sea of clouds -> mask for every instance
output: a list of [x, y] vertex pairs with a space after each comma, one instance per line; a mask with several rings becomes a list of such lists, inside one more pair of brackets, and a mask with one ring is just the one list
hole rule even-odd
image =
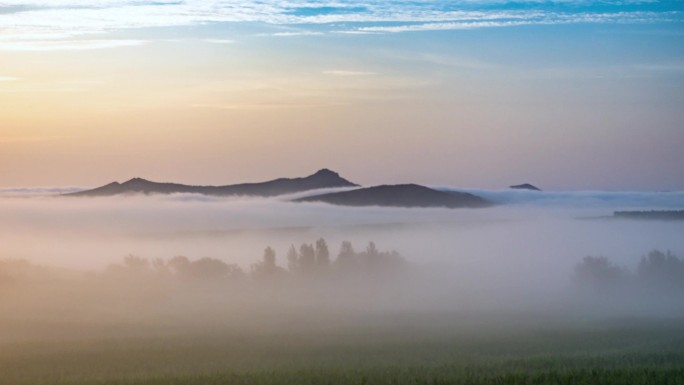
[[[303, 194], [271, 198], [231, 197], [211, 197], [194, 194], [177, 194], [161, 196], [121, 196], [101, 198], [62, 197], [58, 194], [72, 189], [41, 188], [37, 189], [5, 189], [0, 192], [0, 241], [3, 245], [0, 258], [24, 258], [44, 264], [91, 268], [99, 268], [131, 254], [152, 258], [169, 258], [179, 254], [194, 258], [211, 257], [248, 266], [260, 257], [264, 248], [270, 245], [276, 249], [279, 264], [286, 265], [284, 254], [291, 244], [310, 243], [323, 236], [328, 240], [335, 255], [342, 240], [350, 240], [361, 250], [368, 241], [375, 241], [381, 249], [395, 249], [415, 263], [441, 263], [492, 272], [491, 266], [536, 270], [548, 264], [547, 274], [566, 277], [576, 262], [586, 255], [605, 255], [632, 266], [638, 262], [640, 256], [655, 248], [670, 249], [684, 256], [684, 224], [680, 221], [642, 221], [614, 219], [611, 215], [617, 210], [684, 209], [684, 192], [541, 192], [517, 190], [502, 191], [457, 189], [477, 194], [498, 204], [490, 208], [470, 209], [360, 207], [344, 207], [318, 203], [296, 203], [288, 200]], [[511, 273], [510, 269], [497, 270], [504, 274]]]
[[[68, 189], [4, 189], [0, 207], [0, 267], [17, 265], [10, 260], [23, 259], [34, 265], [56, 268], [16, 275], [0, 270], [0, 306], [15, 328], [18, 319], [49, 320], [71, 324], [79, 334], [84, 320], [110, 323], [114, 321], [139, 325], [167, 325], [170, 319], [188, 321], [187, 330], [205, 330], [194, 324], [198, 317], [212, 324], [252, 326], [259, 319], [281, 320], [288, 316], [305, 317], [310, 322], [329, 310], [332, 318], [366, 319], [369, 313], [391, 317], [400, 312], [412, 315], [447, 311], [504, 312], [496, 314], [528, 314], [534, 320], [538, 311], [559, 315], [564, 320], [585, 314], [615, 316], [682, 314], [671, 300], [635, 299], [628, 296], [584, 301], [574, 271], [585, 256], [607, 256], [615, 265], [635, 271], [641, 257], [654, 249], [667, 250], [684, 257], [684, 221], [648, 221], [611, 218], [613, 210], [636, 207], [650, 209], [671, 208], [682, 202], [682, 193], [568, 193], [478, 190], [479, 194], [502, 204], [476, 209], [344, 207], [318, 203], [296, 203], [288, 200], [301, 194], [275, 198], [213, 197], [192, 194], [140, 195], [91, 198], [64, 197], [56, 194]], [[181, 281], [159, 279], [152, 273], [148, 276], [108, 274], [129, 255], [166, 261], [181, 255], [195, 261], [206, 257], [237, 264], [247, 273], [269, 245], [276, 251], [276, 264], [287, 269], [286, 253], [291, 245], [311, 244], [322, 237], [327, 241], [334, 261], [342, 241], [351, 241], [358, 252], [372, 240], [380, 251], [396, 250], [406, 259], [407, 274], [363, 281], [363, 275], [340, 281], [322, 279], [317, 285], [292, 273], [275, 288], [252, 280], [233, 282], [228, 278], [215, 286], [186, 287]], [[24, 332], [30, 336], [41, 335], [31, 328]], [[54, 327], [41, 331], [52, 336]]]

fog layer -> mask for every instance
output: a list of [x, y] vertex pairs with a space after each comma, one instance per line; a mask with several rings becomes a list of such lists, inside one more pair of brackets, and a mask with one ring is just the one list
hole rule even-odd
[[[246, 266], [254, 262], [268, 245], [276, 249], [278, 262], [284, 262], [284, 253], [290, 245], [314, 240], [324, 236], [335, 248], [344, 240], [360, 243], [375, 241], [379, 246], [398, 250], [410, 261], [420, 264], [436, 262], [450, 264], [462, 268], [474, 261], [483, 269], [489, 271], [508, 265], [551, 273], [549, 266], [566, 270], [585, 255], [606, 255], [623, 264], [636, 263], [640, 256], [657, 247], [684, 255], [683, 222], [623, 221], [609, 218], [615, 210], [680, 208], [684, 206], [684, 193], [557, 193], [525, 191], [500, 191], [482, 195], [498, 202], [515, 202], [484, 209], [414, 209], [370, 207], [364, 208], [342, 207], [316, 203], [291, 203], [284, 197], [272, 199], [207, 197], [199, 195], [135, 196], [77, 199], [57, 197], [0, 198], [0, 239], [3, 245], [0, 258], [21, 258], [42, 264], [89, 269], [102, 268], [130, 254], [153, 258], [165, 258], [180, 255], [191, 257], [211, 257]], [[501, 272], [512, 273], [506, 267]]]
[[[613, 295], [601, 285], [585, 284], [577, 280], [577, 266], [587, 256], [608, 257], [612, 266], [636, 271], [640, 258], [655, 249], [670, 250], [681, 258], [684, 254], [684, 221], [641, 221], [612, 219], [612, 210], [673, 207], [680, 193], [653, 194], [646, 199], [624, 201], [600, 199], [589, 205], [572, 203], [576, 196], [554, 205], [547, 198], [543, 204], [510, 204], [481, 209], [447, 209], [351, 208], [312, 203], [292, 203], [284, 199], [214, 198], [194, 195], [132, 196], [108, 198], [6, 197], [0, 201], [0, 270], [0, 301], [7, 330], [22, 329], [25, 319], [50, 321], [72, 328], [84, 321], [96, 326], [123, 323], [146, 325], [205, 322], [245, 327], [286, 320], [308, 315], [343, 322], [373, 315], [450, 313], [464, 315], [504, 312], [508, 314], [552, 314], [560, 319], [585, 315], [683, 315], [684, 311], [676, 298], [681, 288], [646, 296], [632, 295], [638, 287]], [[325, 238], [331, 261], [321, 272], [306, 275], [292, 268], [286, 255], [291, 246], [296, 250]], [[180, 255], [189, 263], [202, 261], [227, 271], [217, 279], [199, 274], [189, 279], [172, 260]], [[361, 262], [350, 272], [335, 262], [343, 241], [352, 242]], [[255, 272], [264, 264], [264, 250], [268, 245], [275, 251], [276, 276], [265, 279]], [[385, 265], [375, 256], [393, 250], [399, 252], [402, 263]], [[380, 254], [363, 254], [372, 240]]]

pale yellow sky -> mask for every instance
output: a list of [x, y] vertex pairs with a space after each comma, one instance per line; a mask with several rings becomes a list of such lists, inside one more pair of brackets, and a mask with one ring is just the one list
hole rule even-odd
[[[370, 35], [329, 30], [301, 29], [266, 22], [253, 24], [204, 24], [158, 28], [110, 27], [97, 33], [84, 28], [82, 35], [51, 39], [26, 38], [29, 30], [17, 27], [17, 37], [0, 37], [0, 187], [39, 186], [94, 186], [138, 176], [154, 180], [201, 184], [222, 184], [306, 175], [326, 166], [361, 184], [410, 182], [500, 189], [514, 183], [531, 182], [552, 189], [684, 189], [682, 113], [684, 73], [676, 35], [667, 34], [655, 41], [647, 27], [630, 25], [506, 27], [459, 30], [448, 24], [431, 32], [377, 31]], [[679, 24], [662, 27], [677, 30]]]

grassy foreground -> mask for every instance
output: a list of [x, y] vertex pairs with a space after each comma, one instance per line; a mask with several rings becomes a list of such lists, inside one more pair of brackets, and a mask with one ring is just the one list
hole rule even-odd
[[481, 328], [471, 326], [450, 328], [448, 320], [440, 320], [438, 325], [404, 323], [351, 325], [327, 330], [313, 328], [308, 333], [305, 325], [287, 329], [235, 330], [219, 327], [209, 327], [201, 331], [136, 335], [73, 337], [32, 340], [3, 341], [0, 347], [0, 384], [342, 384], [674, 384], [684, 384], [684, 323], [679, 320], [619, 321], [585, 324], [581, 326], [560, 326], [503, 328], [491, 325]]

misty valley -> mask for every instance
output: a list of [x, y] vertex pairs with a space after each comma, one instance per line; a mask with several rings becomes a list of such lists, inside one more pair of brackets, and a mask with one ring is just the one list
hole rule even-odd
[[684, 385], [684, 54], [684, 0], [0, 0], [0, 385]]
[[83, 197], [12, 193], [1, 198], [0, 315], [0, 383], [15, 384], [365, 384], [442, 383], [446, 384], [651, 383], [675, 384], [684, 380], [684, 257], [684, 222], [660, 215], [642, 220], [614, 212], [674, 212], [682, 200], [679, 193], [559, 193], [528, 190], [467, 190], [492, 204], [469, 208], [338, 205], [300, 199], [330, 189], [264, 196], [220, 196], [182, 192]]

